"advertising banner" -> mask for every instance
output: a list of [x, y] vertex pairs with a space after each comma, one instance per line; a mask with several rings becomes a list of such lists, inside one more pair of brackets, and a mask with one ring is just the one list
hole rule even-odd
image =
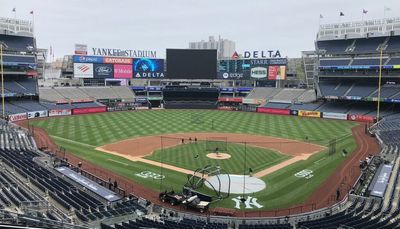
[[257, 110], [258, 113], [264, 113], [273, 114], [286, 115], [290, 115], [290, 110], [288, 109], [269, 108], [263, 107], [258, 107]]
[[128, 79], [132, 78], [132, 65], [125, 65], [115, 64], [114, 67], [114, 78], [119, 79]]
[[72, 110], [72, 114], [75, 115], [80, 114], [97, 113], [106, 112], [106, 106], [101, 106], [103, 107], [97, 107], [81, 108], [75, 108]]
[[238, 98], [224, 97], [220, 97], [219, 99], [218, 97], [218, 101], [223, 102], [233, 102], [240, 103], [242, 102], [242, 98]]
[[87, 45], [85, 44], [75, 44], [75, 54], [80, 55], [87, 55]]
[[134, 59], [133, 62], [133, 73], [134, 71], [133, 77], [136, 78], [163, 78], [165, 77], [164, 68], [164, 60], [162, 59], [157, 59], [141, 58], [139, 59]]
[[121, 64], [132, 65], [133, 61], [133, 59], [131, 58], [122, 58], [108, 57], [104, 57], [104, 59], [103, 63], [114, 64]]
[[113, 78], [114, 74], [114, 68], [112, 64], [94, 64], [94, 78]]
[[323, 112], [322, 114], [322, 118], [333, 119], [343, 120], [347, 120], [347, 114], [339, 113], [327, 112]]
[[286, 66], [269, 66], [268, 69], [268, 79], [271, 80], [285, 80], [286, 78]]
[[27, 119], [27, 113], [17, 113], [19, 114], [14, 114], [7, 116], [9, 117], [9, 121], [12, 122], [16, 121], [25, 120]]
[[250, 75], [250, 60], [246, 60], [243, 59], [239, 60], [220, 60], [219, 62], [218, 69], [218, 73], [217, 77], [220, 79], [239, 79], [248, 78]]
[[103, 63], [103, 57], [95, 56], [86, 56], [74, 55], [73, 58], [73, 62], [76, 63]]
[[263, 67], [254, 67], [256, 68], [251, 68], [251, 72], [250, 75], [253, 79], [254, 78], [258, 79], [267, 78], [268, 74], [268, 72], [267, 68]]
[[49, 117], [56, 116], [65, 116], [73, 114], [71, 113], [71, 109], [51, 109], [53, 110], [49, 110]]
[[46, 110], [42, 110], [44, 111], [37, 111], [31, 112], [27, 112], [27, 118], [30, 119], [44, 117], [48, 117], [48, 111]]
[[372, 122], [374, 121], [374, 117], [372, 116], [367, 116], [354, 114], [350, 114], [349, 116], [348, 114], [348, 120], [354, 121], [367, 122]]
[[298, 112], [298, 116], [305, 117], [311, 117], [320, 118], [321, 116], [321, 112], [317, 111], [311, 111], [299, 110]]
[[74, 63], [74, 77], [77, 78], [93, 78], [93, 64], [89, 63]]

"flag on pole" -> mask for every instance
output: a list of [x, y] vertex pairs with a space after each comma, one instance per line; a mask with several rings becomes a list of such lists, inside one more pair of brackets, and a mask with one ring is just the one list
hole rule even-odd
[[33, 9], [32, 11], [31, 9], [30, 14], [32, 14], [33, 16], [34, 12]]
[[362, 13], [365, 14], [369, 13], [368, 12], [368, 10], [363, 9]]
[[12, 10], [12, 12], [16, 12], [16, 9], [15, 6]]
[[340, 12], [340, 16], [345, 16], [343, 12]]
[[392, 9], [390, 8], [385, 6], [384, 9], [386, 11], [390, 11]]
[[50, 55], [51, 57], [53, 53], [52, 49], [52, 46], [50, 44], [50, 49], [49, 53], [50, 51]]
[[323, 19], [324, 18], [322, 14], [320, 14], [320, 19]]

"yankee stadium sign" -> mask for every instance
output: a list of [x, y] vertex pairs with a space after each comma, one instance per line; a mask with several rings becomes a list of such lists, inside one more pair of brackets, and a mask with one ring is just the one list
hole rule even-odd
[[156, 51], [152, 50], [131, 50], [127, 49], [127, 50], [120, 49], [100, 48], [91, 48], [92, 53], [93, 55], [102, 56], [114, 56], [123, 57], [142, 58], [156, 58]]

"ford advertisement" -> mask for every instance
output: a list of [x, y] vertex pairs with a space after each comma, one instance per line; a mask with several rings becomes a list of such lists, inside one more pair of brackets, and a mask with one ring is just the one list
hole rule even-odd
[[114, 76], [114, 66], [111, 64], [94, 64], [94, 77], [97, 78], [113, 78]]

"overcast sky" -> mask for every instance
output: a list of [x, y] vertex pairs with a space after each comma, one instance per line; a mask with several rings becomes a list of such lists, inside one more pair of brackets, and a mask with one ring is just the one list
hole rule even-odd
[[400, 16], [400, 0], [11, 0], [0, 0], [0, 16], [14, 18], [12, 10], [15, 6], [17, 18], [32, 20], [32, 16], [29, 12], [34, 10], [35, 33], [38, 47], [45, 48], [52, 46], [56, 57], [74, 53], [74, 43], [83, 43], [91, 47], [156, 50], [158, 57], [165, 58], [165, 48], [187, 48], [189, 41], [207, 40], [209, 35], [219, 36], [236, 42], [236, 49], [240, 54], [244, 51], [280, 49], [282, 56], [299, 57], [302, 50], [312, 50], [319, 22], [319, 14], [323, 15], [322, 24], [339, 22], [339, 14], [341, 10], [345, 15], [340, 21], [361, 20], [363, 8], [369, 11], [363, 19], [377, 19], [383, 17], [384, 6], [392, 9], [386, 12], [387, 17]]

